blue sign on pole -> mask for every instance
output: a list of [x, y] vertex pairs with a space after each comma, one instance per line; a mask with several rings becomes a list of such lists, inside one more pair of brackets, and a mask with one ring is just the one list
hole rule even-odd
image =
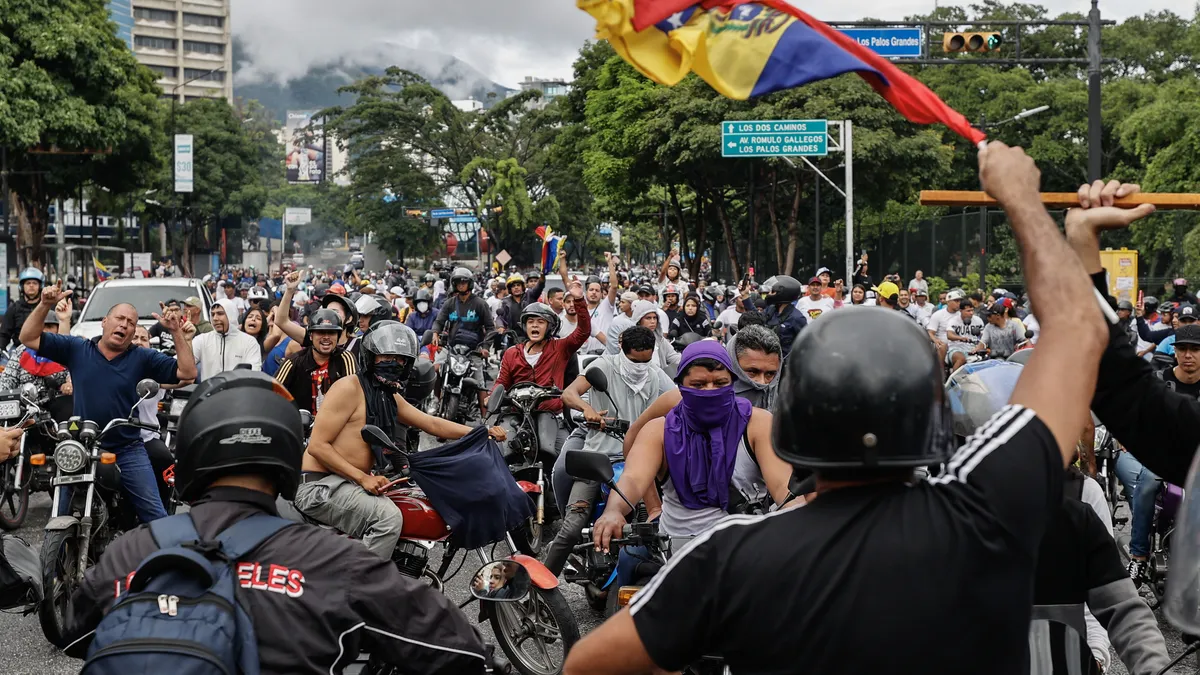
[[823, 156], [828, 155], [827, 120], [803, 120], [777, 121], [726, 121], [722, 123], [722, 157], [813, 156]]
[[463, 215], [461, 216], [453, 216], [449, 217], [450, 223], [478, 223], [478, 218], [473, 215]]
[[455, 210], [452, 208], [442, 208], [438, 209], [430, 209], [430, 217], [439, 219], [442, 218], [449, 218], [455, 216]]
[[922, 54], [922, 48], [923, 42], [920, 28], [852, 28], [838, 29], [843, 33], [853, 39], [859, 44], [886, 58], [920, 58]]

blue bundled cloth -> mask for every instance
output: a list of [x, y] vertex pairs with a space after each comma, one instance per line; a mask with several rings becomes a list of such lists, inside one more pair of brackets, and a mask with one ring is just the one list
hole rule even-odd
[[489, 436], [487, 427], [478, 427], [462, 438], [442, 446], [410, 455], [409, 459], [412, 476], [452, 531], [450, 543], [465, 549], [474, 549], [502, 540], [507, 532], [521, 527], [533, 512], [533, 503], [517, 484], [506, 464], [498, 446]]

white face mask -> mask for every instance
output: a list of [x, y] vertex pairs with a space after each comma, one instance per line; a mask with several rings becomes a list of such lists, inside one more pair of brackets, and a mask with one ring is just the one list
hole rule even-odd
[[641, 393], [649, 381], [651, 362], [640, 363], [631, 361], [623, 352], [619, 352], [619, 370], [622, 376], [633, 390], [636, 393]]
[[425, 313], [429, 308], [429, 303], [422, 301], [416, 303], [416, 307], [419, 313]]

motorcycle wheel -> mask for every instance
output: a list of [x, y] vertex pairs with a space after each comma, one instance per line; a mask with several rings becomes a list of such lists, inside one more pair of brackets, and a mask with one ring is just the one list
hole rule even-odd
[[42, 581], [44, 597], [38, 608], [39, 623], [47, 640], [60, 649], [67, 647], [66, 635], [71, 598], [76, 588], [74, 581], [78, 559], [78, 524], [64, 530], [46, 531], [41, 551], [42, 569]]
[[29, 489], [29, 481], [22, 485], [18, 485], [16, 481], [18, 462], [22, 460], [19, 456], [0, 465], [0, 528], [7, 530], [16, 530], [23, 524], [28, 513]]
[[459, 395], [453, 394], [445, 394], [446, 398], [442, 418], [451, 421], [458, 422], [458, 417], [460, 401]]
[[498, 644], [515, 669], [523, 675], [555, 675], [562, 672], [568, 652], [579, 638], [579, 628], [559, 588], [548, 589], [534, 588], [526, 599], [518, 602], [491, 602], [485, 604], [490, 623]]

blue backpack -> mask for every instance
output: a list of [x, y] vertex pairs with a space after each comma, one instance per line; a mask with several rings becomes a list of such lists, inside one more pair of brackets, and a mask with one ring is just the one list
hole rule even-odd
[[125, 592], [97, 626], [82, 673], [89, 675], [124, 675], [156, 672], [176, 675], [259, 674], [257, 642], [252, 622], [235, 598], [235, 562], [281, 529], [295, 523], [275, 516], [256, 515], [234, 524], [217, 536], [217, 542], [201, 542], [189, 513], [152, 521], [150, 529], [160, 549], [147, 557], [138, 567]]

